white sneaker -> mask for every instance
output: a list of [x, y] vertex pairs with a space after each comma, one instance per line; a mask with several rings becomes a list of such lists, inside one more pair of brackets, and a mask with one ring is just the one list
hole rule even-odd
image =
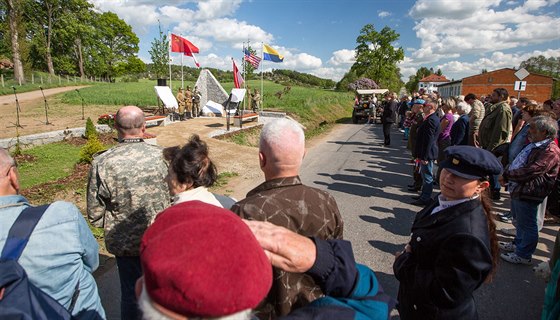
[[522, 258], [512, 252], [508, 253], [504, 253], [500, 254], [500, 257], [504, 260], [511, 263], [516, 264], [532, 265], [532, 260], [530, 259]]
[[497, 243], [499, 244], [499, 248], [505, 251], [510, 252], [516, 251], [515, 250], [515, 246], [512, 242], [508, 242], [500, 241]]
[[504, 229], [499, 230], [503, 233], [510, 236], [514, 236], [515, 238], [516, 234], [516, 229], [514, 228], [502, 228]]

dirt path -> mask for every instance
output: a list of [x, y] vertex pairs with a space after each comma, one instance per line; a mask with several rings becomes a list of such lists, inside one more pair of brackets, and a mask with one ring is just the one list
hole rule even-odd
[[[15, 128], [16, 118], [16, 103], [14, 94], [8, 95], [0, 96], [0, 138], [9, 138], [18, 135], [28, 135], [43, 132], [61, 130], [68, 128], [81, 127], [85, 126], [85, 120], [82, 120], [82, 110], [81, 105], [72, 105], [62, 104], [59, 97], [55, 96], [57, 94], [86, 87], [87, 86], [73, 86], [71, 87], [54, 88], [44, 90], [48, 105], [48, 118], [51, 125], [46, 125], [46, 121], [44, 100], [41, 91], [34, 91], [17, 94], [20, 107], [20, 124], [24, 128], [18, 128], [17, 133]], [[116, 112], [117, 106], [106, 106], [86, 105], [84, 109], [85, 119], [89, 117], [95, 122], [100, 115], [110, 112]]]

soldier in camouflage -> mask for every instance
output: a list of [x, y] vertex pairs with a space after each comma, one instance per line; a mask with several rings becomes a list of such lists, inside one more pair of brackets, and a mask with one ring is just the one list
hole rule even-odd
[[[303, 185], [299, 176], [299, 171], [305, 152], [305, 141], [303, 131], [299, 125], [292, 120], [281, 119], [266, 124], [263, 128], [260, 139], [259, 154], [260, 166], [265, 176], [266, 181], [249, 192], [246, 199], [239, 201], [230, 209], [243, 218], [251, 220], [267, 221], [308, 237], [313, 236], [323, 239], [342, 239], [343, 233], [343, 222], [335, 199], [325, 191]], [[257, 309], [257, 316], [261, 319], [276, 318], [287, 314], [294, 309], [304, 306], [324, 294], [309, 275], [286, 272], [274, 267], [274, 281], [271, 289], [267, 297]]]
[[108, 251], [116, 256], [121, 286], [121, 319], [137, 319], [138, 317], [134, 287], [136, 281], [142, 274], [139, 256], [139, 247], [142, 236], [157, 214], [169, 206], [170, 202], [169, 192], [164, 179], [167, 174], [167, 165], [163, 158], [162, 147], [147, 144], [142, 140], [145, 130], [145, 120], [143, 112], [138, 107], [128, 106], [120, 109], [116, 114], [115, 121], [119, 143], [114, 147], [94, 157], [90, 171], [87, 192], [87, 211], [89, 220], [94, 227], [104, 227], [106, 247]]

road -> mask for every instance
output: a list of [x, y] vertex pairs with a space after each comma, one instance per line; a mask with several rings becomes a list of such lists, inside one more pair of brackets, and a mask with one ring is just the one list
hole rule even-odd
[[[364, 125], [340, 124], [330, 134], [313, 142], [313, 147], [309, 149], [303, 165], [301, 177], [305, 183], [327, 190], [336, 198], [344, 220], [344, 237], [352, 242], [357, 262], [367, 265], [375, 271], [386, 292], [396, 298], [398, 283], [392, 273], [393, 253], [400, 250], [408, 240], [411, 225], [415, 214], [420, 208], [409, 204], [411, 193], [406, 191], [406, 186], [410, 181], [410, 172], [409, 157], [400, 134], [393, 130], [393, 147], [381, 147], [382, 134], [380, 125]], [[543, 301], [545, 282], [533, 275], [531, 267], [511, 265], [504, 262], [500, 264], [493, 282], [484, 285], [476, 291], [475, 297], [481, 319], [538, 319]], [[114, 269], [98, 278], [100, 293], [110, 319], [118, 319], [118, 279]], [[558, 226], [546, 226], [541, 233], [541, 240], [534, 261], [534, 265], [544, 260], [552, 249]], [[507, 211], [507, 201], [497, 203], [497, 212]], [[511, 227], [498, 221], [498, 228]], [[500, 235], [501, 240], [507, 239]], [[261, 181], [254, 181], [256, 185]]]

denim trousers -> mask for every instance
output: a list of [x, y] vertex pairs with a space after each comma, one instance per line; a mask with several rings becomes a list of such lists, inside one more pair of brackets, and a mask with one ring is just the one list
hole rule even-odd
[[428, 201], [431, 199], [433, 188], [433, 183], [434, 179], [433, 174], [433, 167], [434, 161], [429, 159], [426, 165], [422, 163], [421, 164], [421, 174], [423, 182], [422, 189], [420, 197], [420, 200], [424, 201]]
[[538, 243], [537, 210], [540, 202], [515, 199], [511, 199], [511, 211], [516, 220], [516, 235], [514, 241], [516, 248], [515, 252], [518, 256], [526, 259], [530, 259], [535, 251]]
[[117, 256], [116, 259], [120, 281], [121, 293], [121, 320], [129, 319], [132, 320], [140, 319], [140, 314], [138, 310], [137, 301], [135, 293], [135, 284], [137, 279], [141, 277], [142, 273], [141, 265], [139, 257], [131, 257]]

